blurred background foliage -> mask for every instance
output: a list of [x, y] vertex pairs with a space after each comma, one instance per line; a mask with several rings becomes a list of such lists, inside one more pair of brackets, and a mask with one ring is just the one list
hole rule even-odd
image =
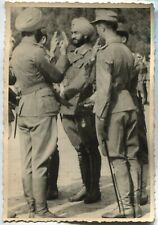
[[[119, 9], [113, 9], [118, 12], [119, 16], [119, 21], [125, 23], [129, 31], [129, 37], [128, 46], [133, 52], [137, 52], [144, 56], [148, 57], [150, 53], [150, 8], [121, 8]], [[94, 8], [61, 8], [57, 7], [55, 8], [40, 8], [44, 15], [43, 24], [46, 28], [48, 35], [48, 44], [49, 46], [49, 41], [54, 31], [58, 31], [60, 39], [60, 31], [65, 31], [69, 38], [70, 36], [70, 28], [71, 20], [76, 17], [84, 16], [91, 21], [95, 18]], [[17, 44], [21, 41], [21, 36], [19, 32], [15, 28], [15, 21], [16, 17], [23, 8], [12, 8], [11, 17], [11, 26], [12, 34], [15, 39]]]

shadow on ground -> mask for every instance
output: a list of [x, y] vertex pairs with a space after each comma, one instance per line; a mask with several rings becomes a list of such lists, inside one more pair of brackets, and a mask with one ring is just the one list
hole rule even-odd
[[[59, 197], [57, 200], [49, 201], [48, 202], [48, 206], [51, 211], [62, 217], [63, 216], [66, 218], [80, 218], [87, 217], [92, 218], [96, 217], [97, 218], [101, 218], [101, 215], [107, 211], [112, 210], [115, 208], [117, 208], [116, 199], [112, 183], [110, 177], [105, 176], [101, 178], [100, 186], [101, 188], [102, 197], [101, 201], [91, 204], [84, 204], [83, 201], [79, 202], [76, 202], [72, 203], [68, 201], [69, 197], [73, 195], [79, 191], [81, 187], [81, 180], [79, 179], [70, 185], [64, 186], [59, 187], [60, 191]], [[27, 214], [28, 210], [23, 196], [17, 196], [8, 200], [9, 210], [12, 211], [16, 212], [18, 218], [22, 217], [22, 215]], [[149, 204], [148, 204], [142, 208], [143, 210], [143, 216], [149, 213]]]
[[[83, 213], [92, 213], [92, 212], [105, 207], [114, 203], [115, 201], [115, 197], [112, 186], [110, 177], [102, 177], [101, 181], [101, 185], [102, 200], [96, 203], [92, 204], [87, 204], [87, 205], [82, 202], [78, 202], [72, 203], [68, 201], [69, 197], [73, 195], [79, 191], [81, 187], [81, 183], [80, 179], [75, 182], [72, 184], [67, 186], [63, 186], [59, 187], [60, 191], [58, 200], [48, 201], [48, 205], [51, 210], [52, 211], [60, 215], [61, 214], [65, 213], [67, 218], [68, 217], [73, 217]], [[26, 214], [28, 210], [25, 200], [23, 196], [15, 196], [17, 197], [9, 198], [8, 201], [9, 210], [14, 210], [17, 214], [18, 215]]]

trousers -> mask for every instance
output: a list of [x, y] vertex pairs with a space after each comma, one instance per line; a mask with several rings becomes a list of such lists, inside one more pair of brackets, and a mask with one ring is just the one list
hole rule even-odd
[[[136, 111], [132, 111], [120, 112], [111, 114], [107, 120], [105, 126], [105, 130], [107, 134], [107, 138], [106, 140], [109, 151], [109, 153], [110, 157], [123, 158], [131, 159], [135, 159], [139, 150], [138, 130], [137, 123], [137, 116]], [[102, 131], [102, 126], [100, 129], [99, 124], [99, 120], [97, 116], [96, 118], [96, 123], [97, 137], [100, 144], [103, 139], [104, 139]]]
[[21, 156], [22, 176], [23, 185], [24, 193], [26, 199], [28, 203], [35, 201], [39, 208], [42, 207], [46, 207], [46, 196], [47, 180], [47, 176], [48, 158], [52, 155], [56, 148], [57, 142], [57, 125], [56, 116], [44, 117], [26, 117], [18, 116], [18, 122], [20, 141]]
[[[67, 115], [63, 115], [62, 120], [63, 127], [69, 138], [71, 143], [74, 147], [77, 150], [80, 145], [83, 145], [89, 147], [97, 146], [98, 148], [98, 143], [96, 134], [95, 125], [95, 118], [94, 114], [90, 114], [92, 115], [88, 115], [74, 116], [76, 115], [71, 116]], [[93, 151], [92, 149], [91, 151]]]
[[98, 143], [96, 134], [95, 123], [95, 115], [91, 113], [89, 114], [82, 114], [78, 116], [73, 116], [63, 115], [62, 120], [63, 125], [72, 145], [73, 145], [76, 150], [78, 154], [79, 164], [83, 183], [86, 187], [87, 192], [90, 193], [99, 192], [99, 182], [100, 178], [101, 162], [101, 157], [98, 148]]
[[[120, 112], [109, 115], [108, 122], [106, 124], [105, 129], [107, 137], [106, 136], [106, 141], [108, 148], [110, 160], [112, 163], [115, 172], [118, 191], [120, 195], [122, 204], [124, 211], [129, 210], [133, 204], [138, 203], [137, 201], [139, 193], [139, 173], [140, 167], [137, 158], [137, 154], [139, 150], [138, 130], [137, 123], [137, 114], [135, 110]], [[105, 138], [100, 135], [103, 135], [102, 128], [103, 127], [99, 127], [99, 120], [96, 116], [96, 123], [97, 135], [99, 143]]]

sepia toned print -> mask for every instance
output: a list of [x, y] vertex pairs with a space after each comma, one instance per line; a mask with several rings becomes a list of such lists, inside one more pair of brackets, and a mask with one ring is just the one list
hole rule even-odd
[[154, 100], [153, 96], [154, 84], [154, 41], [153, 37], [154, 21], [154, 11], [152, 5], [138, 4], [83, 4], [17, 3], [6, 3], [6, 26], [4, 92], [4, 206], [3, 217], [5, 221], [96, 221], [102, 222], [115, 221], [153, 221], [154, 217], [154, 149], [153, 145], [154, 123]]

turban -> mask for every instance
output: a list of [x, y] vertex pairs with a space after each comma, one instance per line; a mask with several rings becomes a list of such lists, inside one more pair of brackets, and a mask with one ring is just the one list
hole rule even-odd
[[87, 19], [83, 17], [78, 17], [80, 18], [76, 18], [72, 20], [71, 27], [77, 31], [83, 34], [84, 35], [90, 36], [94, 34], [94, 28]]
[[17, 17], [15, 23], [15, 25], [16, 29], [22, 32], [23, 31], [27, 32], [31, 32], [39, 29], [42, 27], [42, 13], [39, 9], [35, 8], [28, 8], [24, 10], [20, 12], [20, 13]]

